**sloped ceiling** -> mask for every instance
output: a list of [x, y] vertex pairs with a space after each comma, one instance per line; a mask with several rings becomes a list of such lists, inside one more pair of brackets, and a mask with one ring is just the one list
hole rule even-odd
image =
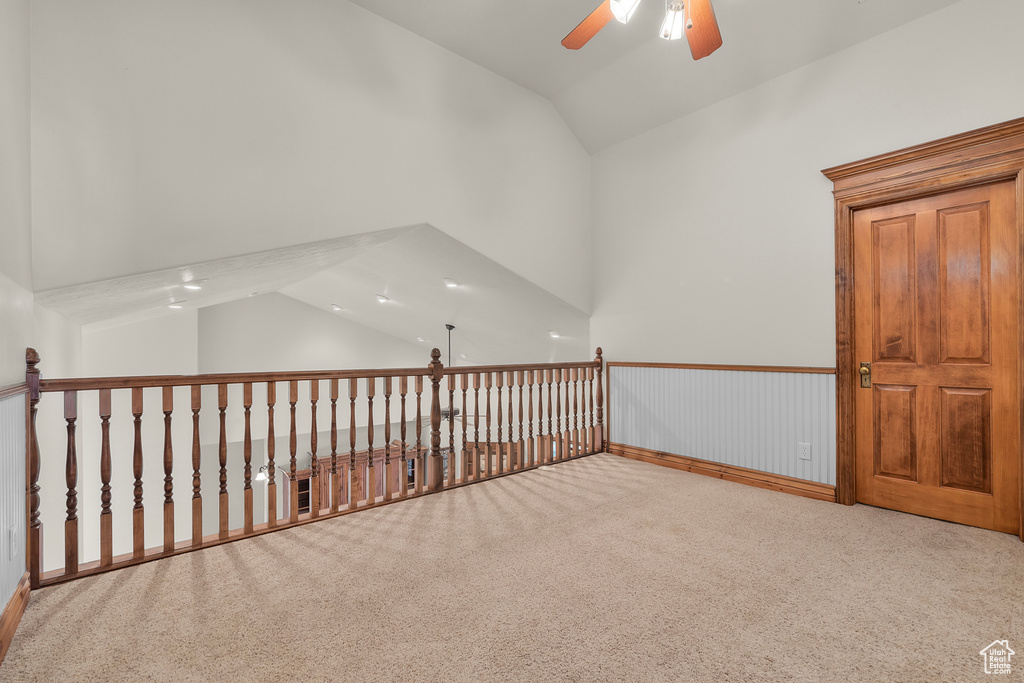
[[429, 3], [400, 0], [351, 0], [366, 9], [550, 99], [587, 150], [592, 153], [677, 118], [950, 5], [956, 0], [712, 0], [723, 37], [723, 48], [699, 62], [692, 61], [685, 41], [666, 41], [656, 36], [665, 10], [663, 0], [644, 0], [629, 24], [610, 23], [579, 51], [569, 51], [559, 41], [599, 4], [599, 0], [517, 0], [513, 2], [482, 2], [478, 0], [435, 0]]
[[[573, 360], [594, 355], [589, 346], [589, 316], [518, 275], [429, 226], [419, 226], [374, 249], [365, 250], [342, 263], [321, 270], [279, 291], [324, 311], [333, 311], [333, 304], [342, 308], [334, 313], [402, 339], [447, 351], [448, 340], [446, 322], [456, 326], [451, 335], [454, 364]], [[450, 278], [459, 284], [456, 288], [447, 287], [443, 278]], [[377, 300], [380, 294], [390, 299], [383, 304]]]
[[[426, 224], [306, 244], [38, 293], [35, 301], [84, 325], [123, 322], [164, 310], [174, 301], [181, 304], [183, 310], [205, 307], [275, 290], [322, 311], [326, 315], [337, 315], [411, 343], [448, 350], [446, 323], [453, 324], [452, 343], [454, 365], [573, 360], [591, 357], [588, 315], [515, 273]], [[450, 289], [443, 278], [452, 278], [459, 286]], [[202, 290], [187, 290], [184, 285], [199, 283]], [[379, 303], [378, 294], [389, 298], [386, 304]]]

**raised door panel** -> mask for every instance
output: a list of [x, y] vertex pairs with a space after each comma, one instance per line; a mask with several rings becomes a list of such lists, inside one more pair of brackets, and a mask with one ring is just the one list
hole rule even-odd
[[873, 265], [873, 361], [881, 361], [914, 363], [916, 359], [916, 288], [917, 272], [915, 246], [915, 215], [908, 215], [871, 223], [871, 246]]
[[990, 363], [990, 325], [991, 303], [990, 299], [991, 259], [988, 203], [981, 203], [966, 206], [947, 208], [938, 211], [939, 317], [940, 363], [986, 364]]
[[992, 391], [987, 389], [940, 388], [940, 425], [941, 486], [988, 494], [992, 494], [992, 450], [991, 445], [992, 427]]
[[873, 476], [881, 476], [917, 482], [917, 392], [916, 387], [883, 385], [875, 384], [873, 388], [875, 424], [884, 425], [884, 429], [875, 430], [873, 468]]

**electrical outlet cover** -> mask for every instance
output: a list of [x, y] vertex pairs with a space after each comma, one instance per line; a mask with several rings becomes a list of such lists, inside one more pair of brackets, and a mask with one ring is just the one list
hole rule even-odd
[[811, 460], [811, 443], [798, 443], [798, 459], [805, 460]]

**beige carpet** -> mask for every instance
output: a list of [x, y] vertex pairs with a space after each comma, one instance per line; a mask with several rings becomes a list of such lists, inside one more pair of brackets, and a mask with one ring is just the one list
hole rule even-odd
[[771, 492], [601, 454], [581, 460], [37, 591], [0, 671], [3, 681], [282, 681], [286, 680], [349, 681], [966, 681], [986, 679], [979, 650], [999, 638], [1018, 651], [1011, 680], [1024, 674], [1024, 546], [1015, 537], [862, 506], [850, 508]]

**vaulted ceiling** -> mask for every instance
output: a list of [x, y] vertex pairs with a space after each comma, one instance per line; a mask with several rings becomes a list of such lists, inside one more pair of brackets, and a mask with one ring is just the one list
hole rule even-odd
[[[440, 346], [444, 321], [456, 323], [474, 358], [512, 356], [515, 348], [530, 350], [531, 358], [553, 354], [548, 330], [556, 328], [564, 336], [558, 345], [587, 344], [586, 301], [569, 304], [466, 245], [472, 230], [452, 231], [451, 225], [486, 223], [511, 244], [528, 238], [510, 229], [526, 224], [532, 207], [510, 189], [510, 199], [493, 205], [441, 199], [445, 211], [415, 194], [447, 196], [419, 177], [398, 185], [413, 193], [416, 220], [430, 219], [448, 233], [427, 226], [386, 230], [366, 219], [368, 215], [384, 226], [401, 224], [386, 207], [370, 200], [360, 213], [360, 197], [343, 195], [353, 178], [337, 174], [340, 166], [329, 154], [331, 173], [320, 178], [304, 201], [273, 204], [267, 213], [251, 187], [238, 183], [244, 203], [230, 201], [219, 188], [258, 169], [287, 184], [299, 176], [317, 155], [294, 156], [291, 136], [282, 138], [288, 144], [258, 149], [259, 163], [248, 163], [249, 156], [241, 155], [236, 165], [214, 156], [214, 171], [164, 172], [168, 159], [177, 159], [175, 146], [149, 132], [160, 125], [174, 126], [191, 100], [206, 91], [183, 88], [185, 106], [148, 103], [137, 89], [150, 86], [148, 75], [140, 82], [124, 81], [113, 76], [111, 65], [121, 67], [118, 50], [97, 61], [93, 68], [115, 98], [97, 103], [95, 108], [119, 122], [124, 111], [146, 123], [124, 133], [114, 124], [108, 132], [116, 152], [111, 168], [122, 171], [123, 195], [117, 193], [103, 211], [96, 211], [96, 225], [126, 225], [125, 253], [134, 244], [147, 261], [130, 265], [149, 272], [91, 282], [93, 260], [62, 230], [53, 230], [49, 254], [66, 252], [65, 261], [82, 272], [55, 280], [36, 300], [85, 324], [164, 310], [171, 299], [189, 298], [188, 307], [201, 307], [238, 299], [256, 292], [278, 291], [333, 315], [330, 304], [339, 303], [344, 310], [337, 313], [354, 321], [407, 340], [418, 336]], [[593, 153], [954, 3], [958, 0], [713, 0], [723, 38], [723, 47], [707, 58], [694, 63], [685, 41], [666, 41], [657, 36], [664, 0], [645, 0], [627, 25], [611, 22], [580, 51], [567, 51], [559, 42], [600, 0], [353, 0], [327, 9], [345, 9], [334, 21], [386, 25], [389, 21], [549, 100], [587, 152]], [[49, 68], [59, 73], [36, 91], [43, 106], [55, 92], [61, 95], [50, 113], [78, 120], [81, 103], [93, 101], [91, 84], [75, 91], [75, 69], [62, 70], [69, 61], [51, 44], [53, 64], [36, 60], [42, 74]], [[48, 216], [37, 212], [40, 225], [80, 224], [87, 235], [91, 215], [74, 209], [101, 205], [87, 190], [95, 185], [75, 182], [53, 185], [54, 202], [69, 211]], [[225, 96], [217, 78], [204, 85], [220, 98], [221, 118], [231, 124], [217, 134], [231, 142], [240, 117], [262, 132], [262, 118], [244, 118], [255, 100], [288, 122], [289, 109], [273, 110], [274, 102]], [[327, 226], [300, 232], [256, 230], [265, 211], [273, 222], [274, 210], [288, 209], [289, 225]], [[525, 97], [554, 123], [586, 179], [586, 159], [541, 99]], [[89, 146], [96, 134], [84, 135], [88, 172], [57, 162], [53, 167], [61, 175], [67, 166], [91, 182], [101, 175], [91, 173], [96, 159], [109, 159]], [[428, 288], [439, 289], [441, 276], [453, 276], [468, 284], [456, 297], [423, 297]], [[151, 68], [166, 70], [173, 81], [188, 72], [161, 53], [140, 52], [152, 59]], [[210, 226], [241, 225], [237, 244], [259, 253], [230, 252], [230, 234], [209, 233]], [[209, 260], [191, 258], [188, 248], [224, 237], [210, 248], [214, 254], [244, 254]], [[359, 46], [352, 68], [375, 60], [372, 37]], [[474, 168], [474, 176], [455, 174], [459, 190], [475, 180], [480, 170], [476, 156], [456, 167]], [[151, 240], [166, 233], [161, 222], [191, 229], [170, 243]], [[261, 24], [235, 38], [239, 45], [266, 40]], [[556, 187], [562, 176], [545, 177], [542, 171], [522, 175], [546, 187]], [[374, 293], [396, 292], [398, 305], [387, 308], [375, 304]], [[346, 160], [352, 136], [332, 125], [330, 140], [343, 141]], [[201, 294], [182, 291], [183, 281], [198, 279], [208, 281]], [[481, 205], [487, 209], [452, 216], [449, 204]], [[404, 162], [384, 169], [390, 188], [406, 167]], [[50, 7], [50, 21], [69, 22], [67, 8]], [[205, 195], [188, 182], [218, 188], [205, 203], [193, 200]], [[71, 187], [83, 193], [76, 204], [60, 188]], [[279, 86], [295, 78], [271, 74], [265, 78]], [[335, 32], [317, 37], [329, 47], [337, 44]], [[264, 72], [256, 68], [256, 90], [263, 94]], [[413, 150], [413, 156], [433, 159], [434, 149]], [[37, 136], [46, 148], [48, 126], [39, 125]], [[72, 37], [87, 29], [71, 22], [66, 29]], [[587, 189], [579, 182], [579, 205], [586, 204]], [[285, 234], [300, 244], [278, 248]], [[174, 28], [186, 36], [194, 24], [182, 23]], [[257, 238], [273, 233], [277, 242], [263, 244]], [[572, 223], [556, 208], [559, 224]], [[136, 211], [150, 232], [138, 229]], [[507, 332], [510, 322], [521, 332], [518, 337]], [[556, 243], [546, 253], [565, 253]], [[419, 100], [400, 101], [399, 111]], [[167, 268], [166, 264], [188, 262], [190, 266]], [[459, 122], [452, 123], [454, 134], [462, 134]], [[77, 105], [66, 110], [58, 105], [66, 101]], [[244, 137], [247, 155], [253, 138]], [[59, 258], [51, 269], [63, 272]], [[473, 85], [464, 86], [470, 96], [476, 93]], [[273, 192], [288, 195], [275, 183]], [[134, 182], [139, 175], [151, 185]], [[88, 12], [98, 22], [105, 16]]]
[[599, 0], [518, 0], [509, 3], [490, 0], [437, 0], [413, 3], [406, 0], [351, 0], [366, 9], [549, 99], [588, 151], [592, 153], [677, 118], [950, 5], [956, 0], [712, 0], [723, 37], [723, 48], [699, 62], [692, 61], [685, 41], [667, 41], [656, 36], [665, 10], [663, 0], [644, 0], [628, 25], [611, 22], [581, 50], [569, 51], [559, 41], [599, 4]]

